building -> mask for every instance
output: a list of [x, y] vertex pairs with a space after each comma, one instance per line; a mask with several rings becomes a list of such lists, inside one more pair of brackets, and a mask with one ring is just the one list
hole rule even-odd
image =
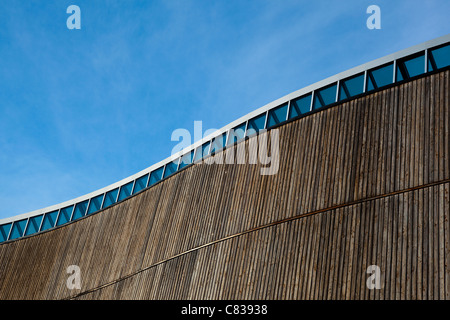
[[[449, 141], [450, 117], [449, 102], [450, 34], [356, 67], [292, 93], [246, 115], [188, 148], [126, 179], [92, 193], [64, 203], [0, 221], [0, 299], [408, 299], [450, 299], [450, 229], [449, 208], [450, 172]], [[260, 174], [267, 165], [238, 158], [244, 149], [247, 158], [263, 137], [271, 145], [278, 144], [278, 166], [273, 174]], [[78, 266], [80, 287], [69, 285], [71, 266]], [[228, 163], [207, 163], [219, 155], [226, 155], [232, 151], [233, 160]]]

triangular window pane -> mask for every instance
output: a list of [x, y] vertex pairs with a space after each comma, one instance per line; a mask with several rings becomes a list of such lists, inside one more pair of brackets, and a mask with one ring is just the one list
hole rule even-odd
[[368, 77], [372, 76], [375, 82], [370, 90], [368, 87], [368, 91], [372, 90], [375, 86], [375, 88], [380, 88], [382, 87], [393, 83], [393, 63], [390, 63], [390, 64], [368, 71]]
[[209, 154], [210, 146], [210, 142], [208, 141], [201, 146], [196, 149], [195, 159], [194, 162], [196, 162], [202, 159], [208, 155]]
[[1, 225], [0, 228], [0, 242], [4, 242], [4, 241], [8, 240], [8, 235], [9, 235], [12, 224], [13, 223], [6, 223], [8, 224]]
[[289, 116], [289, 120], [303, 114], [310, 112], [311, 104], [311, 98], [312, 94], [308, 94], [297, 99], [291, 101]]
[[177, 171], [178, 161], [180, 160], [176, 159], [178, 160], [172, 161], [166, 164], [164, 174], [164, 178], [165, 178], [171, 175]]
[[190, 152], [182, 156], [181, 160], [180, 161], [179, 169], [181, 169], [186, 166], [192, 163], [193, 159], [193, 155], [194, 153], [195, 152], [191, 151]]
[[42, 226], [41, 231], [49, 229], [54, 227], [55, 226], [56, 218], [57, 220], [58, 211], [52, 211], [54, 212], [46, 213], [44, 216], [44, 220]]
[[429, 58], [428, 63], [428, 71], [434, 71], [435, 69], [432, 64]]
[[19, 238], [23, 236], [27, 222], [27, 219], [22, 219], [24, 220], [16, 221], [13, 224], [13, 226], [11, 232], [10, 238], [9, 238], [10, 240]]
[[345, 83], [343, 83], [340, 85], [339, 94], [339, 101], [341, 101], [347, 99], [351, 97], [346, 89]]
[[104, 194], [91, 198], [87, 214], [91, 214], [100, 210], [103, 200]]
[[162, 172], [163, 174], [164, 167], [162, 167], [152, 172], [151, 173], [150, 177], [149, 186], [153, 185], [162, 179]]
[[[443, 47], [435, 49], [430, 51], [430, 58], [434, 59], [434, 63], [435, 63], [437, 69], [445, 68], [446, 67], [450, 66], [450, 45], [448, 45]], [[435, 70], [430, 68], [429, 70]]]
[[408, 74], [410, 78], [413, 77], [423, 74], [426, 71], [424, 70], [425, 66], [424, 54], [421, 55], [407, 60], [403, 62], [407, 70]]
[[364, 74], [360, 74], [356, 76], [342, 81], [341, 80], [340, 87], [339, 100], [342, 100], [350, 98], [363, 93], [364, 79]]
[[258, 133], [259, 131], [264, 129], [265, 123], [266, 114], [265, 113], [249, 120], [248, 123], [247, 131], [246, 135], [249, 136], [251, 136]]
[[87, 200], [84, 201], [76, 204], [72, 219], [72, 221], [76, 220], [85, 216], [87, 207], [89, 201]]
[[323, 107], [324, 107], [333, 103], [336, 102], [336, 92], [337, 84], [335, 84], [328, 87], [319, 90], [315, 92], [314, 104], [313, 109], [317, 109]]
[[396, 82], [403, 81], [404, 79], [403, 72], [399, 65], [397, 65], [396, 72]]
[[373, 82], [371, 78], [369, 77], [367, 77], [367, 91], [371, 91], [375, 89], [375, 85], [374, 87]]
[[149, 174], [146, 175], [141, 177], [136, 180], [133, 192], [133, 194], [135, 194], [140, 191], [146, 188]]
[[59, 226], [68, 222], [70, 222], [71, 214], [72, 216], [73, 206], [70, 206], [62, 209], [61, 208], [58, 218], [58, 220], [56, 225]]
[[104, 208], [106, 208], [110, 206], [115, 203], [116, 203], [117, 196], [118, 192], [118, 188], [115, 189], [106, 193], [104, 202], [103, 207]]
[[132, 191], [133, 186], [133, 182], [131, 182], [127, 184], [122, 186], [120, 190], [119, 198], [118, 200], [120, 201], [130, 196]]
[[282, 122], [286, 121], [288, 104], [286, 103], [269, 111], [268, 116], [267, 124], [267, 128], [270, 128]]
[[43, 217], [43, 215], [38, 215], [40, 216], [31, 217], [29, 220], [26, 232], [25, 231], [25, 235], [30, 235], [39, 232], [39, 230]]

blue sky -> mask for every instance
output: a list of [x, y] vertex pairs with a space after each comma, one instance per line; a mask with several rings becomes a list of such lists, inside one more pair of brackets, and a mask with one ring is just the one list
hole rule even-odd
[[[183, 128], [193, 131], [195, 120], [203, 120], [203, 129], [220, 128], [251, 111], [298, 89], [355, 66], [425, 41], [450, 33], [450, 0], [371, 1], [231, 0], [166, 0], [162, 1], [46, 0], [2, 0], [0, 7], [0, 219], [46, 207], [92, 192], [140, 171], [168, 157], [177, 142], [170, 139], [174, 129]], [[81, 8], [81, 30], [68, 30], [66, 8], [73, 3]], [[366, 8], [373, 3], [381, 8], [381, 30], [368, 30]]]

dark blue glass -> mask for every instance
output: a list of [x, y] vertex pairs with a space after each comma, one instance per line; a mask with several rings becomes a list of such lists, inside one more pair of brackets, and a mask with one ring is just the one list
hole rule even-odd
[[6, 223], [8, 224], [1, 225], [0, 228], [0, 242], [3, 242], [7, 240], [9, 235], [12, 224], [13, 223]]
[[104, 202], [103, 204], [103, 208], [106, 208], [112, 205], [117, 202], [116, 201], [118, 192], [119, 189], [117, 188], [115, 189], [110, 191], [106, 193]]
[[10, 236], [10, 240], [19, 238], [23, 236], [27, 222], [27, 219], [22, 219], [24, 220], [16, 221], [13, 224], [13, 225]]
[[192, 163], [193, 159], [193, 155], [194, 153], [195, 152], [191, 151], [186, 154], [182, 156], [179, 167], [179, 169], [181, 169]]
[[227, 145], [232, 145], [237, 142], [243, 139], [245, 134], [245, 131], [246, 123], [242, 123], [244, 124], [241, 124], [232, 129], [230, 129], [229, 136], [228, 140]]
[[312, 94], [309, 94], [293, 100], [292, 100], [290, 105], [289, 118], [290, 119], [294, 118], [302, 114], [308, 113], [310, 111], [311, 105], [311, 98]]
[[339, 101], [347, 99], [363, 93], [364, 83], [364, 74], [359, 74], [359, 75], [340, 81], [339, 97]]
[[450, 45], [447, 45], [442, 47], [435, 49], [429, 51], [428, 64], [429, 62], [429, 71], [432, 71], [450, 66]]
[[333, 103], [336, 102], [336, 92], [337, 84], [333, 84], [333, 85], [323, 88], [314, 92], [314, 97], [313, 110], [318, 109], [322, 107], [324, 107]]
[[425, 73], [425, 57], [424, 52], [418, 56], [410, 57], [397, 61], [396, 77], [396, 81], [400, 81]]
[[195, 158], [194, 162], [196, 162], [202, 159], [208, 155], [210, 150], [210, 142], [207, 142], [202, 145], [202, 146], [197, 148], [195, 156]]
[[100, 210], [101, 210], [101, 206], [103, 201], [104, 194], [91, 198], [87, 214], [91, 214]]
[[43, 220], [41, 231], [43, 231], [54, 227], [55, 225], [58, 214], [58, 211], [52, 211], [54, 212], [46, 213], [44, 216], [44, 222]]
[[177, 171], [178, 163], [178, 159], [174, 161], [172, 161], [166, 164], [164, 172], [164, 178], [165, 178], [173, 174]]
[[87, 209], [87, 208], [89, 201], [87, 200], [84, 201], [76, 204], [74, 212], [73, 211], [72, 221], [76, 220], [85, 216]]
[[390, 64], [371, 70], [368, 71], [367, 87], [367, 91], [369, 91], [380, 88], [393, 83], [393, 63], [390, 63]]
[[264, 129], [266, 117], [266, 113], [264, 113], [262, 114], [249, 120], [246, 134], [247, 136], [251, 136], [258, 133], [259, 131]]
[[210, 142], [207, 142], [202, 145], [202, 156], [203, 158], [210, 154]]
[[149, 174], [147, 174], [143, 176], [137, 179], [136, 179], [134, 188], [133, 193], [134, 194], [135, 194], [140, 191], [146, 188]]
[[437, 68], [434, 66], [433, 65], [431, 62], [431, 60], [429, 57], [428, 62], [428, 72], [436, 70]]
[[211, 145], [211, 149], [209, 153], [213, 154], [220, 150], [221, 150], [225, 147], [226, 139], [226, 133], [224, 133], [214, 138]]
[[27, 228], [25, 232], [26, 237], [28, 235], [30, 235], [39, 232], [39, 230], [43, 217], [43, 215], [38, 215], [40, 216], [31, 217], [29, 220]]
[[287, 115], [288, 103], [286, 103], [269, 111], [268, 115], [267, 124], [267, 128], [270, 128], [284, 121], [286, 121], [287, 117]]
[[152, 172], [151, 171], [149, 182], [149, 186], [151, 186], [153, 185], [162, 179], [162, 174], [164, 170], [164, 167], [161, 167], [156, 170]]
[[67, 207], [60, 210], [60, 211], [56, 225], [59, 226], [66, 223], [70, 221], [73, 209], [73, 205], [68, 207]]
[[423, 74], [425, 71], [425, 55], [423, 54], [421, 55], [404, 61], [404, 63], [409, 75], [409, 77], [414, 77]]
[[119, 195], [118, 201], [120, 201], [130, 196], [132, 191], [133, 186], [133, 182], [129, 182], [121, 187]]

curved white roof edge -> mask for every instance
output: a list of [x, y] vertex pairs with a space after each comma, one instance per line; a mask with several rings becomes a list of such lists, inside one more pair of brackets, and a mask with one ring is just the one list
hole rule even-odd
[[405, 57], [420, 51], [440, 45], [450, 41], [450, 34], [445, 35], [399, 51], [360, 65], [322, 80], [303, 88], [286, 95], [255, 110], [247, 114], [205, 137], [186, 148], [147, 168], [133, 175], [105, 187], [79, 197], [54, 205], [22, 214], [2, 219], [0, 219], [0, 225], [24, 219], [70, 206], [102, 194], [108, 191], [113, 190], [161, 167], [168, 163], [193, 150], [205, 143], [254, 117], [266, 112], [271, 109], [288, 102], [293, 99], [304, 95], [343, 79], [347, 78], [365, 71]]

